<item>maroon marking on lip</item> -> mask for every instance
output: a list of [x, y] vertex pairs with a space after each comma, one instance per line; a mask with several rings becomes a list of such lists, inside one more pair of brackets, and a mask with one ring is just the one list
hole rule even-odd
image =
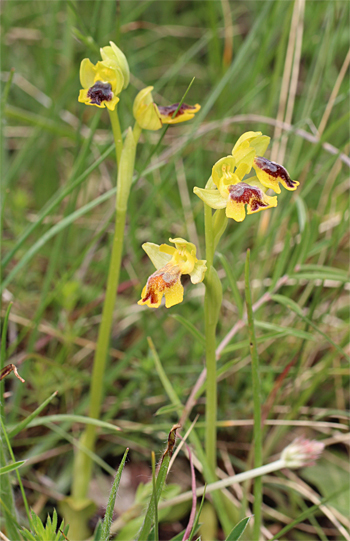
[[258, 210], [260, 208], [266, 207], [269, 205], [263, 201], [264, 193], [258, 187], [252, 186], [244, 182], [240, 182], [239, 184], [234, 185], [230, 185], [228, 188], [230, 196], [230, 199], [238, 203], [250, 204], [251, 210], [254, 211]]
[[90, 98], [90, 103], [93, 104], [100, 105], [104, 101], [111, 101], [113, 97], [112, 88], [110, 83], [103, 83], [102, 81], [98, 81], [87, 91], [87, 97]]
[[[171, 118], [177, 109], [180, 103], [176, 103], [169, 106], [158, 106], [159, 113], [164, 116], [167, 116]], [[186, 104], [182, 104], [179, 109], [174, 118], [178, 118], [177, 117], [182, 115], [186, 112], [192, 109], [192, 110], [197, 108]]]
[[144, 298], [142, 298], [142, 302], [147, 302], [145, 301], [150, 300], [151, 304], [158, 304], [159, 294], [163, 293], [166, 289], [170, 289], [173, 285], [174, 286], [178, 279], [180, 274], [179, 270], [175, 270], [177, 269], [172, 265], [169, 269], [168, 264], [166, 266], [160, 269], [154, 273], [148, 278], [146, 286], [146, 294]]
[[260, 169], [268, 174], [277, 180], [280, 179], [284, 181], [288, 186], [290, 188], [295, 188], [297, 184], [290, 177], [286, 169], [282, 166], [274, 162], [270, 161], [263, 157], [256, 157], [254, 160], [255, 165]]

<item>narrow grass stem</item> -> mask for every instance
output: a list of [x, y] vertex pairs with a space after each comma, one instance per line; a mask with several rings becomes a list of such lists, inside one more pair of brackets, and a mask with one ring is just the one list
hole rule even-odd
[[[136, 134], [129, 128], [121, 155], [118, 171], [116, 206], [116, 218], [111, 257], [108, 275], [106, 293], [94, 360], [90, 393], [89, 416], [95, 419], [99, 419], [103, 394], [103, 384], [113, 318], [113, 311], [116, 299], [122, 258], [124, 233], [128, 200], [134, 168], [136, 146], [139, 134]], [[74, 466], [72, 492], [73, 499], [81, 500], [86, 498], [92, 471], [92, 462], [90, 457], [82, 451], [78, 451]], [[85, 447], [92, 451], [94, 450], [96, 435], [96, 426], [88, 425], [82, 436], [81, 441]], [[116, 141], [116, 152], [118, 153]]]
[[[261, 416], [261, 397], [260, 384], [259, 361], [256, 342], [250, 285], [249, 275], [250, 249], [247, 253], [245, 269], [245, 288], [247, 311], [249, 340], [252, 366], [252, 379], [253, 393], [254, 415], [254, 467], [259, 469], [262, 465], [262, 439]], [[254, 514], [253, 541], [259, 541], [260, 536], [261, 522], [262, 490], [262, 479], [260, 475], [254, 482], [254, 504], [253, 508]]]

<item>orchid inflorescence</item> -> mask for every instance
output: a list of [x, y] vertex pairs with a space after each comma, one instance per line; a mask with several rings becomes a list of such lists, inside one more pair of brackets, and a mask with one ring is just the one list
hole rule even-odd
[[[213, 209], [226, 209], [226, 216], [240, 222], [246, 218], [245, 205], [247, 205], [247, 214], [251, 214], [277, 206], [277, 197], [266, 195], [267, 189], [271, 188], [277, 194], [281, 192], [279, 182], [288, 190], [295, 190], [300, 183], [293, 181], [284, 167], [263, 157], [270, 141], [269, 137], [264, 135], [260, 132], [250, 132], [243, 133], [234, 146], [231, 155], [220, 159], [212, 168], [212, 174], [205, 189], [194, 187], [194, 193]], [[248, 177], [253, 167], [256, 175]]]
[[[124, 53], [111, 41], [109, 46], [101, 48], [100, 52], [102, 60], [95, 65], [87, 58], [83, 59], [80, 68], [80, 81], [83, 88], [79, 94], [78, 101], [82, 103], [108, 109], [113, 112], [120, 99], [119, 94], [128, 86], [130, 79], [130, 73], [128, 63]], [[141, 90], [134, 99], [133, 112], [134, 117], [141, 129], [152, 130], [158, 130], [165, 124], [174, 124], [190, 120], [201, 107], [197, 104], [193, 106], [176, 103], [169, 106], [158, 106], [153, 101], [152, 94], [153, 86], [148, 86]]]
[[[270, 141], [269, 137], [259, 132], [250, 131], [243, 134], [233, 147], [232, 154], [221, 159], [214, 164], [211, 176], [205, 189], [195, 187], [194, 192], [205, 204], [214, 209], [225, 209], [226, 216], [240, 222], [244, 220], [246, 216], [245, 206], [247, 206], [247, 214], [251, 214], [277, 206], [277, 197], [266, 195], [267, 189], [272, 189], [277, 194], [281, 192], [280, 183], [289, 191], [294, 191], [300, 183], [292, 179], [284, 167], [263, 157]], [[165, 252], [165, 245], [158, 246], [147, 242], [143, 247], [158, 270], [149, 278], [142, 294], [142, 298], [139, 304], [146, 304], [150, 307], [156, 308], [160, 306], [163, 292], [165, 296], [165, 306], [168, 308], [183, 301], [183, 290], [180, 279], [181, 274], [191, 274], [181, 270], [181, 266], [177, 266], [174, 257], [168, 259], [163, 267], [164, 261], [158, 262], [150, 255], [151, 247], [157, 247], [158, 253]], [[157, 118], [153, 102], [149, 101], [148, 105], [144, 103], [138, 107], [144, 110], [142, 114], [149, 124], [156, 126]], [[140, 104], [149, 95], [152, 87], [148, 87], [140, 99]], [[205, 274], [204, 270], [198, 281], [203, 281]], [[253, 168], [256, 174], [247, 177]], [[176, 238], [173, 242], [181, 240]], [[192, 283], [196, 283], [191, 277]]]

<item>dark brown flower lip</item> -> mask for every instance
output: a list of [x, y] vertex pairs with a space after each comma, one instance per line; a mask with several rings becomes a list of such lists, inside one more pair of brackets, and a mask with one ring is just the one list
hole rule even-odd
[[[169, 106], [158, 106], [159, 113], [164, 116], [167, 116], [171, 118], [177, 109], [180, 103], [176, 103]], [[176, 118], [186, 113], [196, 109], [196, 106], [194, 106], [188, 105], [183, 103], [180, 107], [176, 114], [174, 118]]]
[[294, 189], [298, 184], [297, 182], [292, 180], [289, 175], [286, 169], [282, 166], [278, 164], [263, 157], [255, 157], [254, 162], [257, 167], [278, 181], [280, 179], [285, 182], [285, 183], [289, 188]]
[[105, 83], [101, 81], [97, 81], [92, 87], [90, 87], [87, 93], [87, 97], [90, 98], [90, 103], [92, 104], [101, 105], [102, 102], [107, 101], [111, 101], [113, 98], [112, 88], [110, 83]]
[[230, 199], [238, 203], [250, 204], [252, 211], [258, 210], [260, 208], [266, 207], [269, 205], [263, 200], [264, 194], [260, 188], [250, 185], [244, 182], [241, 182], [235, 185], [231, 185], [228, 187]]

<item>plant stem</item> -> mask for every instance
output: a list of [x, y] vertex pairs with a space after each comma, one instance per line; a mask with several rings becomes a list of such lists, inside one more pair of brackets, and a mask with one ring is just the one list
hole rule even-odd
[[[254, 404], [254, 467], [258, 468], [262, 466], [262, 439], [261, 416], [261, 395], [260, 384], [259, 359], [257, 349], [251, 296], [249, 274], [250, 251], [248, 248], [247, 253], [245, 269], [245, 288], [248, 323], [248, 329], [252, 367], [253, 402]], [[254, 504], [253, 508], [254, 516], [253, 541], [259, 541], [260, 536], [261, 522], [262, 490], [262, 476], [255, 478], [254, 487]]]
[[216, 329], [222, 298], [222, 292], [221, 283], [213, 266], [214, 250], [214, 236], [212, 214], [211, 208], [204, 204], [205, 222], [205, 232], [206, 250], [207, 270], [204, 282], [206, 288], [204, 305], [205, 319], [206, 355], [207, 381], [206, 392], [206, 421], [205, 446], [207, 462], [213, 476], [215, 477], [216, 465], [216, 446], [217, 438], [216, 431], [217, 407], [216, 357], [215, 353], [216, 345]]
[[109, 114], [112, 127], [113, 134], [115, 143], [116, 153], [117, 164], [119, 168], [123, 145], [123, 143], [121, 130], [120, 126], [119, 117], [117, 111], [117, 105], [113, 111], [109, 110]]
[[[128, 201], [134, 168], [136, 146], [141, 130], [137, 128], [133, 131], [129, 128], [123, 149], [121, 153], [118, 171], [116, 205], [116, 218], [111, 257], [108, 275], [106, 292], [94, 360], [90, 393], [89, 416], [98, 420], [100, 415], [103, 391], [103, 383], [113, 318], [113, 314], [117, 293], [123, 249], [124, 233]], [[86, 498], [92, 471], [92, 460], [87, 454], [79, 450], [76, 456], [73, 475], [72, 494], [73, 499], [78, 500]], [[96, 436], [96, 426], [88, 425], [81, 438], [81, 443], [89, 450], [94, 451]], [[120, 124], [114, 119], [113, 133], [115, 134], [115, 127]], [[116, 142], [117, 161], [120, 147]]]
[[205, 446], [208, 464], [213, 474], [215, 474], [216, 466], [216, 444], [217, 440], [216, 433], [217, 405], [216, 361], [215, 351], [216, 347], [216, 324], [211, 324], [210, 309], [210, 303], [208, 297], [208, 291], [206, 287], [205, 302], [204, 301], [205, 318], [206, 355], [207, 380], [206, 393], [206, 423]]

